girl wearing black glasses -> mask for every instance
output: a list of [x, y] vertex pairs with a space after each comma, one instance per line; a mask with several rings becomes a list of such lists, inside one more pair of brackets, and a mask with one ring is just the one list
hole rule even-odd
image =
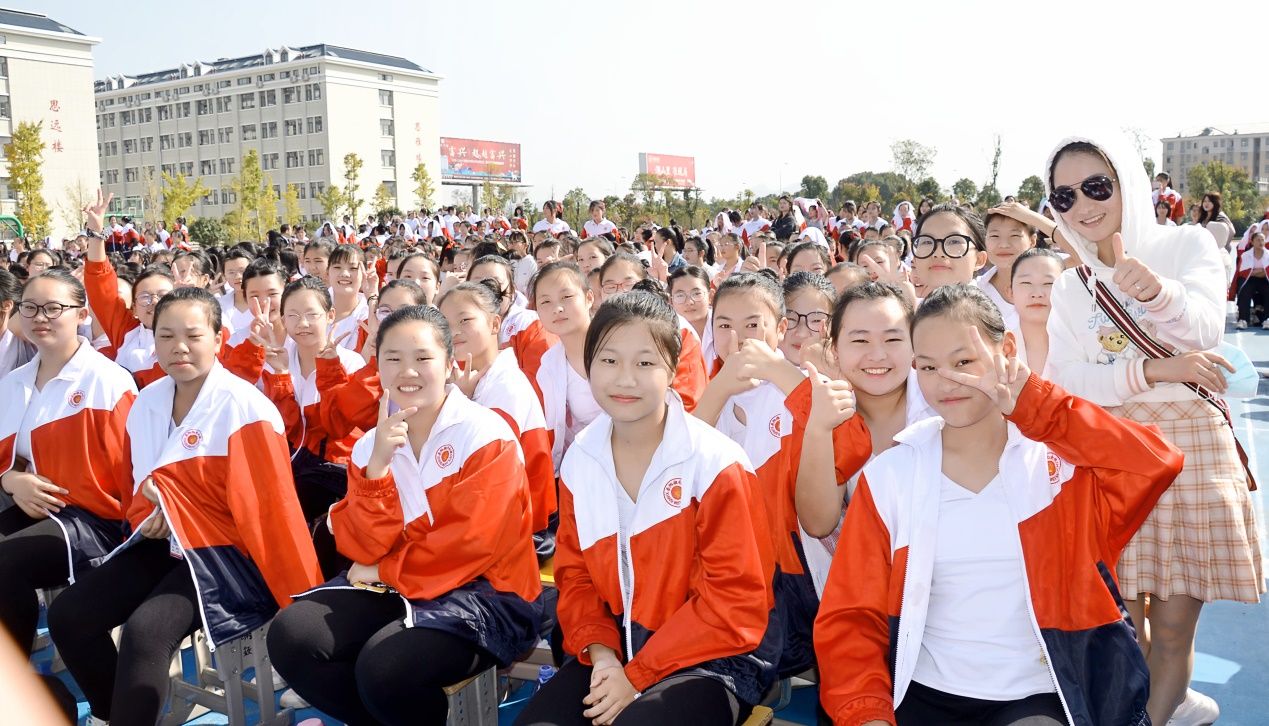
[[[1221, 343], [1225, 320], [1224, 267], [1210, 233], [1200, 226], [1163, 227], [1155, 222], [1147, 178], [1132, 147], [1126, 143], [1107, 145], [1076, 137], [1059, 143], [1047, 165], [1047, 182], [1057, 222], [1034, 218], [1089, 269], [1088, 285], [1069, 269], [1053, 288], [1047, 373], [1057, 384], [1126, 418], [1154, 424], [1186, 454], [1185, 466], [1118, 560], [1119, 584], [1152, 674], [1148, 710], [1152, 722], [1163, 724], [1171, 718], [1190, 723], [1211, 723], [1220, 712], [1213, 700], [1186, 688], [1191, 674], [1195, 631], [1202, 604], [1218, 599], [1257, 602], [1264, 585], [1257, 526], [1235, 440], [1224, 414], [1199, 392], [1223, 392], [1229, 363], [1211, 350]], [[1179, 354], [1153, 359], [1138, 348], [1106, 310], [1123, 319], [1120, 308], [1142, 333]], [[1115, 303], [1102, 308], [1089, 292], [1095, 280], [1105, 286]]]
[[94, 350], [76, 331], [87, 316], [85, 287], [67, 271], [53, 268], [28, 280], [17, 308], [24, 338], [36, 345], [36, 357], [2, 378], [0, 389], [0, 486], [16, 503], [0, 515], [0, 622], [28, 656], [35, 633], [39, 610], [36, 589], [63, 586], [92, 567], [124, 539], [124, 511], [133, 483], [126, 453], [125, 423], [137, 391], [128, 373]]
[[939, 287], [951, 284], [964, 284], [972, 282], [975, 275], [987, 262], [984, 227], [978, 215], [954, 205], [944, 204], [936, 207], [918, 220], [911, 250], [912, 262], [912, 275], [924, 285], [922, 292], [926, 296]]

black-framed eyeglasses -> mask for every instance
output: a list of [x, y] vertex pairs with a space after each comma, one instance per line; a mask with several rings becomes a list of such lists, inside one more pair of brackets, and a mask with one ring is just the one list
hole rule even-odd
[[824, 326], [831, 317], [829, 313], [818, 311], [806, 314], [798, 313], [794, 311], [787, 311], [785, 317], [788, 324], [787, 328], [789, 332], [795, 331], [800, 324], [804, 321], [808, 329], [818, 333], [823, 332]]
[[1096, 174], [1087, 178], [1074, 187], [1067, 185], [1055, 187], [1050, 197], [1050, 203], [1058, 212], [1063, 213], [1069, 212], [1073, 207], [1076, 201], [1076, 191], [1077, 187], [1087, 198], [1100, 202], [1107, 201], [1113, 195], [1115, 179], [1103, 174]]
[[68, 305], [56, 302], [49, 302], [41, 305], [28, 301], [24, 301], [18, 304], [18, 312], [25, 318], [31, 319], [42, 313], [46, 319], [51, 320], [59, 318], [67, 309], [74, 309], [86, 307], [82, 305]]
[[918, 236], [912, 240], [912, 254], [914, 258], [923, 259], [932, 256], [937, 249], [941, 248], [943, 253], [946, 257], [954, 259], [964, 257], [974, 246], [972, 240], [965, 235], [953, 234], [941, 239], [936, 238], [926, 235]]
[[633, 289], [638, 280], [627, 280], [620, 282], [615, 281], [602, 284], [601, 290], [605, 294], [615, 294], [619, 292], [629, 292]]

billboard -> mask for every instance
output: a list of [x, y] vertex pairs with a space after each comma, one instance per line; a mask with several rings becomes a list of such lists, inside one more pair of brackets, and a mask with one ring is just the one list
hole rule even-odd
[[651, 174], [669, 180], [667, 186], [671, 188], [680, 188], [684, 189], [695, 188], [695, 157], [676, 156], [661, 154], [639, 153], [639, 172], [643, 174]]
[[491, 141], [443, 137], [440, 141], [442, 164], [441, 181], [462, 181], [481, 182], [487, 180], [505, 183], [521, 183], [520, 144]]

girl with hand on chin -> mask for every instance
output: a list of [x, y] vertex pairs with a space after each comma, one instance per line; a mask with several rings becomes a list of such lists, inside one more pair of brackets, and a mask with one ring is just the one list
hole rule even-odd
[[770, 641], [772, 554], [753, 474], [742, 450], [712, 427], [688, 414], [670, 387], [681, 349], [677, 315], [658, 294], [638, 290], [613, 296], [602, 305], [586, 336], [585, 359], [588, 381], [603, 412], [580, 434], [567, 454], [561, 474], [561, 516], [555, 572], [560, 594], [558, 614], [570, 660], [536, 695], [517, 719], [517, 724], [686, 725], [737, 723], [770, 686], [775, 649]]
[[267, 642], [276, 667], [300, 696], [328, 715], [351, 724], [440, 724], [447, 718], [448, 703], [443, 689], [494, 665], [507, 666], [536, 641], [540, 616], [538, 567], [531, 540], [531, 505], [520, 450], [513, 433], [500, 415], [472, 401], [448, 383], [453, 365], [452, 333], [442, 313], [431, 307], [407, 306], [389, 315], [378, 327], [376, 346], [383, 391], [377, 424], [358, 441], [352, 452], [347, 496], [331, 510], [330, 522], [340, 552], [354, 562], [348, 572], [301, 596], [273, 622]]
[[849, 507], [816, 624], [821, 701], [835, 724], [876, 726], [954, 723], [1015, 724], [1147, 724], [1148, 672], [1120, 598], [1114, 570], [1119, 554], [1182, 467], [1183, 455], [1152, 428], [1117, 417], [1030, 373], [1015, 355], [1014, 342], [994, 304], [976, 286], [950, 285], [934, 290], [914, 316], [912, 335], [919, 386], [938, 416], [921, 421], [896, 436], [897, 445], [867, 464]]

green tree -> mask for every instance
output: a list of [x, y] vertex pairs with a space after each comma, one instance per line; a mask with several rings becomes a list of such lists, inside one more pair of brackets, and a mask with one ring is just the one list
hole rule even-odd
[[1002, 196], [994, 184], [986, 184], [980, 191], [975, 202], [975, 206], [979, 209], [984, 211], [1000, 204], [1002, 200]]
[[952, 185], [952, 193], [956, 198], [958, 203], [972, 203], [978, 197], [978, 186], [974, 181], [968, 178], [961, 178]]
[[827, 182], [823, 176], [817, 176], [807, 175], [802, 178], [798, 196], [814, 199], [823, 199], [827, 197], [828, 193], [828, 187]]
[[586, 219], [590, 200], [589, 196], [582, 188], [575, 188], [566, 193], [562, 200], [564, 220], [575, 230], [579, 230]]
[[338, 187], [332, 185], [324, 187], [315, 198], [318, 203], [322, 208], [324, 219], [333, 222], [338, 222], [337, 217], [339, 211], [345, 204], [342, 192]]
[[425, 209], [430, 209], [432, 205], [432, 197], [435, 192], [434, 186], [425, 163], [419, 163], [413, 171], [411, 177], [416, 185], [414, 191], [416, 199], [420, 208]]
[[278, 199], [269, 178], [264, 175], [260, 162], [258, 150], [248, 149], [241, 161], [240, 173], [229, 183], [237, 198], [237, 206], [229, 218], [231, 232], [236, 240], [262, 241], [276, 224]]
[[1144, 157], [1143, 164], [1148, 177], [1154, 179], [1156, 166], [1154, 159], [1150, 157]]
[[269, 231], [279, 227], [278, 214], [279, 195], [269, 176], [265, 175], [263, 182], [263, 187], [260, 195], [259, 208], [254, 218], [255, 226], [254, 230], [258, 239], [262, 241], [266, 240]]
[[386, 183], [380, 183], [376, 189], [371, 203], [373, 211], [377, 216], [384, 215], [388, 209], [395, 206], [395, 200]]
[[909, 179], [922, 179], [926, 177], [934, 162], [937, 152], [934, 147], [926, 146], [912, 139], [904, 139], [894, 142], [891, 146], [892, 160], [894, 171]]
[[187, 215], [188, 211], [198, 199], [206, 195], [210, 190], [202, 183], [201, 178], [195, 178], [194, 183], [190, 183], [188, 178], [180, 174], [173, 176], [163, 171], [162, 176], [164, 184], [161, 194], [162, 218], [170, 224], [174, 224], [176, 219]]
[[1213, 160], [1191, 168], [1187, 175], [1187, 183], [1191, 204], [1199, 204], [1203, 195], [1210, 192], [1219, 192], [1222, 197], [1222, 209], [1238, 227], [1242, 228], [1261, 217], [1262, 209], [1256, 185], [1244, 171], [1218, 160]]
[[883, 172], [879, 173], [868, 171], [853, 174], [846, 178], [847, 181], [864, 187], [873, 186], [878, 190], [877, 195], [868, 201], [879, 201], [884, 206], [892, 206], [905, 199], [911, 201], [917, 194], [915, 186], [909, 178], [894, 172]]
[[344, 156], [344, 175], [345, 185], [342, 193], [344, 204], [354, 224], [358, 224], [358, 212], [364, 202], [356, 197], [359, 191], [359, 177], [363, 162], [357, 154], [349, 153]]
[[304, 216], [302, 207], [300, 203], [297, 186], [293, 184], [287, 184], [282, 196], [283, 212], [283, 222], [294, 225], [301, 222]]
[[202, 247], [214, 246], [229, 241], [225, 225], [219, 220], [208, 217], [196, 219], [189, 226], [190, 239]]
[[19, 122], [12, 134], [10, 143], [6, 144], [4, 150], [5, 157], [8, 162], [9, 188], [17, 201], [16, 213], [28, 237], [39, 239], [48, 236], [51, 230], [51, 212], [43, 197], [42, 155], [45, 145], [41, 137], [42, 122]]
[[1035, 175], [1031, 175], [1022, 181], [1016, 193], [1016, 196], [1020, 202], [1034, 208], [1045, 195], [1045, 188], [1043, 180], [1039, 177]]
[[145, 219], [152, 221], [156, 221], [161, 211], [162, 203], [162, 180], [154, 166], [143, 166], [140, 170], [140, 175], [142, 186], [142, 203]]
[[[945, 200], [945, 196], [939, 183], [934, 177], [925, 177], [916, 187], [917, 194], [923, 199], [928, 198], [932, 199], [936, 204]], [[913, 201], [919, 205], [919, 201]]]

